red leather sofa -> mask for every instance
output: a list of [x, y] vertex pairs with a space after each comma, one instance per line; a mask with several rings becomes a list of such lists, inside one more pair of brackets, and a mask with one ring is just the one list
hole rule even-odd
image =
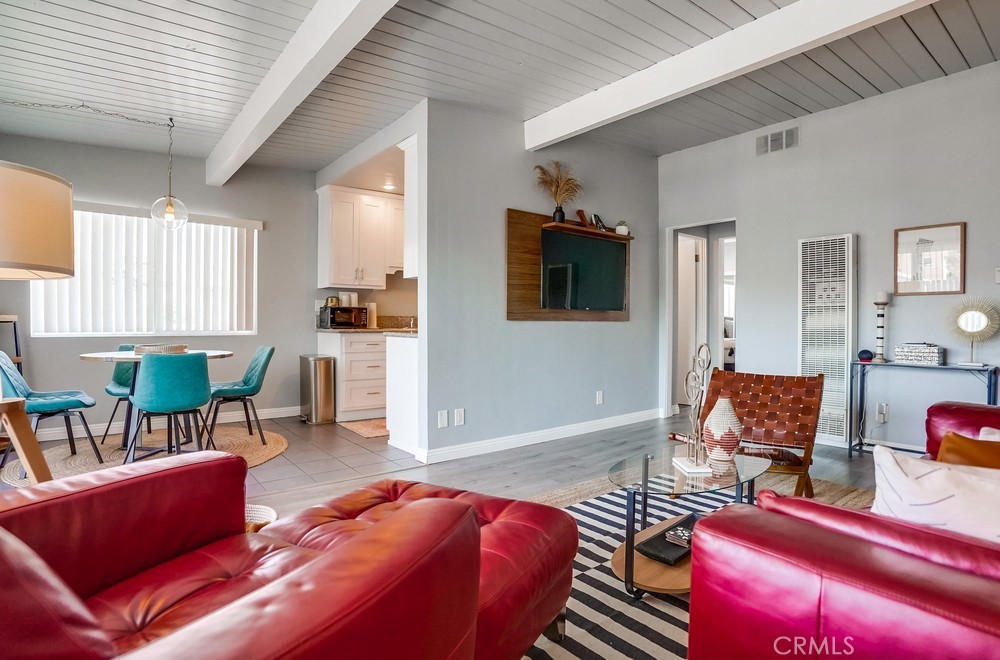
[[983, 427], [1000, 428], [1000, 407], [966, 402], [944, 401], [933, 404], [928, 409], [925, 423], [926, 433], [926, 451], [930, 458], [936, 458], [942, 439], [947, 432], [953, 432], [976, 439]]
[[689, 642], [690, 659], [849, 656], [855, 658], [1000, 658], [1000, 545], [968, 537], [799, 498], [784, 498], [766, 490], [758, 496], [759, 507], [735, 504], [705, 518], [697, 527], [693, 542]]
[[414, 506], [433, 501], [454, 501], [474, 507], [481, 534], [480, 571], [475, 656], [479, 660], [513, 660], [521, 657], [543, 633], [557, 639], [561, 637], [565, 606], [570, 594], [573, 562], [578, 547], [578, 532], [575, 520], [566, 512], [547, 506], [414, 482], [383, 480], [276, 522], [264, 529], [267, 533], [297, 546], [319, 550], [336, 547], [361, 530], [376, 527]]
[[108, 658], [132, 651], [130, 657], [185, 658], [473, 658], [480, 576], [480, 526], [474, 509], [463, 502], [437, 498], [412, 503], [375, 524], [363, 525], [323, 547], [307, 548], [264, 533], [244, 534], [244, 483], [247, 467], [242, 458], [214, 451], [119, 467], [0, 494], [0, 658]]

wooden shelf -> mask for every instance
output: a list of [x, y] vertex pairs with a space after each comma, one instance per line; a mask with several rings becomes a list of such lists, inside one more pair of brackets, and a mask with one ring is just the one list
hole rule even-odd
[[549, 222], [542, 225], [543, 230], [554, 231], [620, 242], [626, 242], [634, 239], [633, 235], [620, 235], [612, 231], [606, 231], [590, 227], [585, 227], [578, 223], [567, 221], [562, 223]]

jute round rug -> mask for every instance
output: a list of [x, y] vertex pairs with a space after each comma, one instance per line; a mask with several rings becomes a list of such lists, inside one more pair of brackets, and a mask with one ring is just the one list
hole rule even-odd
[[[603, 495], [618, 488], [605, 477], [600, 477], [549, 492], [532, 498], [531, 501], [561, 508]], [[874, 490], [853, 487], [825, 480], [813, 479], [814, 500], [847, 508], [859, 509], [870, 505], [874, 499]], [[770, 489], [781, 495], [793, 495], [797, 479], [795, 475], [765, 474], [756, 479], [756, 491]]]
[[[98, 445], [105, 462], [99, 464], [86, 438], [76, 437], [77, 455], [71, 455], [68, 442], [62, 442], [42, 452], [55, 479], [122, 465], [126, 451], [120, 449], [120, 436], [109, 435], [104, 445]], [[284, 452], [288, 446], [286, 438], [277, 433], [265, 431], [266, 445], [262, 444], [258, 435], [248, 435], [243, 426], [226, 427], [218, 426], [214, 434], [215, 443], [218, 450], [244, 457], [249, 467], [260, 465]], [[20, 478], [21, 464], [17, 459], [6, 464], [0, 474], [0, 480], [18, 487], [30, 485], [27, 479]], [[160, 429], [150, 434], [143, 432], [143, 445], [147, 447], [166, 446], [166, 430]], [[168, 455], [163, 452], [145, 460], [154, 460]], [[185, 445], [184, 449], [193, 448], [193, 445]]]

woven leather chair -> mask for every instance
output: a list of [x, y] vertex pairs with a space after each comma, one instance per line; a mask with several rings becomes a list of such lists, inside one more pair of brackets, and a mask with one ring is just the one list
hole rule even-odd
[[715, 368], [709, 382], [701, 418], [702, 425], [721, 394], [726, 393], [730, 398], [736, 414], [743, 423], [741, 454], [766, 456], [772, 460], [771, 472], [798, 475], [794, 496], [813, 497], [813, 486], [808, 472], [816, 434], [823, 389], [823, 375], [811, 376], [784, 376], [722, 371]]

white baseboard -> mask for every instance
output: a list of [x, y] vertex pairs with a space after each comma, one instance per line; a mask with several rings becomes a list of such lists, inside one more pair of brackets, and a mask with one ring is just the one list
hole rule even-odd
[[576, 435], [599, 431], [640, 422], [661, 418], [663, 409], [651, 409], [642, 411], [563, 426], [479, 441], [448, 447], [418, 451], [415, 455], [416, 460], [426, 463], [434, 463], [479, 455], [531, 445]]
[[[66, 440], [65, 424], [60, 420], [51, 417], [40, 426], [36, 435], [40, 442], [60, 440]], [[286, 417], [298, 417], [300, 413], [300, 406], [266, 409], [257, 408], [257, 412], [260, 419], [268, 419]], [[246, 419], [241, 406], [230, 404], [220, 411], [218, 423], [242, 422]], [[116, 435], [120, 437], [124, 427], [123, 405], [118, 413], [118, 421], [113, 422], [108, 433], [109, 438]], [[97, 441], [104, 433], [106, 420], [98, 422], [88, 418], [88, 424]], [[73, 426], [73, 432], [76, 440], [86, 442], [86, 436], [82, 426], [77, 422]], [[153, 417], [153, 429], [165, 428], [165, 419], [161, 417]]]

